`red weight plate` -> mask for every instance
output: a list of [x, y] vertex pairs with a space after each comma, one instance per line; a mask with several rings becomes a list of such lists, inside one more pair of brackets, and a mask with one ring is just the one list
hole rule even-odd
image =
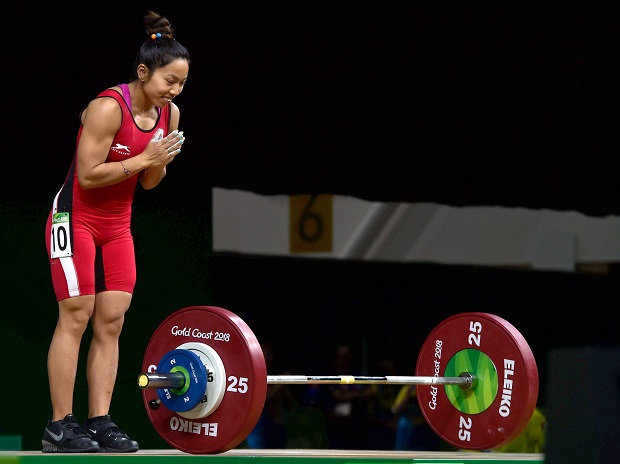
[[416, 376], [455, 377], [466, 371], [474, 374], [477, 379], [472, 389], [464, 390], [454, 385], [437, 386], [417, 385], [418, 402], [429, 425], [443, 440], [461, 449], [480, 450], [496, 448], [514, 439], [526, 426], [537, 404], [539, 381], [536, 362], [528, 343], [514, 326], [499, 316], [486, 313], [473, 312], [458, 314], [446, 319], [433, 330], [424, 343], [417, 360]]
[[160, 436], [172, 446], [182, 451], [193, 454], [212, 454], [224, 452], [240, 444], [254, 428], [263, 409], [267, 387], [267, 374], [264, 356], [258, 341], [248, 325], [239, 317], [226, 309], [210, 306], [193, 306], [179, 310], [165, 319], [151, 337], [144, 356], [142, 372], [154, 372], [166, 353], [188, 342], [198, 342], [210, 346], [221, 357], [227, 377], [225, 394], [219, 406], [208, 416], [198, 419], [188, 419], [163, 406], [154, 409], [150, 405], [157, 401], [157, 389], [147, 389], [142, 391], [145, 407], [151, 422]]

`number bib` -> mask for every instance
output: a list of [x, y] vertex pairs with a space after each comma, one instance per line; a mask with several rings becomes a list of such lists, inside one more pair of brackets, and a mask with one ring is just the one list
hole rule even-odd
[[70, 229], [69, 212], [61, 212], [59, 213], [54, 213], [52, 218], [51, 239], [51, 258], [57, 258], [72, 256], [72, 249]]

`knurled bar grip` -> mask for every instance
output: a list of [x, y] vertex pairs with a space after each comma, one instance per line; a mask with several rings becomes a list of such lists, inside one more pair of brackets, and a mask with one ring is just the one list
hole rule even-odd
[[348, 375], [326, 376], [281, 375], [279, 376], [267, 376], [267, 383], [270, 384], [345, 384], [404, 384], [427, 385], [458, 385], [466, 389], [471, 387], [473, 383], [473, 375], [467, 373], [457, 377], [402, 376], [352, 376]]

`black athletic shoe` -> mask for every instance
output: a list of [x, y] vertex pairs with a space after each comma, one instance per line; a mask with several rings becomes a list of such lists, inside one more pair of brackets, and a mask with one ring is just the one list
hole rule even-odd
[[92, 439], [97, 441], [102, 452], [136, 452], [139, 448], [138, 442], [129, 438], [111, 419], [109, 415], [105, 415], [92, 418], [87, 420], [84, 425], [86, 432]]
[[48, 421], [43, 435], [42, 442], [43, 447], [42, 452], [47, 453], [87, 453], [100, 451], [100, 447], [97, 441], [93, 440], [79, 424], [73, 414], [68, 414], [64, 419], [57, 421]]

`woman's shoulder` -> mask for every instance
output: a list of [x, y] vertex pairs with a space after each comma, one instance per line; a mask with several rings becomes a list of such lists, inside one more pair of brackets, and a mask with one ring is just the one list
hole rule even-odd
[[180, 118], [180, 111], [178, 107], [175, 103], [171, 102], [170, 102], [169, 106], [170, 110], [169, 108], [170, 127], [175, 128], [173, 129], [178, 129]]
[[[99, 94], [89, 102], [87, 106], [82, 113], [82, 120], [84, 121], [87, 117], [90, 119], [94, 118], [112, 121], [121, 118], [122, 111], [120, 102], [113, 98], [113, 93], [108, 94], [104, 91]], [[114, 92], [112, 89], [110, 92]]]
[[110, 87], [109, 87], [105, 89], [98, 93], [94, 99], [94, 100], [98, 99], [102, 97], [115, 97], [117, 96], [122, 98], [123, 97], [123, 93], [122, 88], [118, 85]]
[[178, 115], [180, 114], [180, 110], [178, 106], [173, 102], [170, 102], [170, 110], [171, 114], [179, 116]]
[[107, 97], [114, 97], [114, 93], [110, 92], [103, 92], [99, 94], [89, 102], [87, 108], [96, 108], [101, 111], [120, 111], [120, 107], [119, 102], [116, 98], [104, 98]]

